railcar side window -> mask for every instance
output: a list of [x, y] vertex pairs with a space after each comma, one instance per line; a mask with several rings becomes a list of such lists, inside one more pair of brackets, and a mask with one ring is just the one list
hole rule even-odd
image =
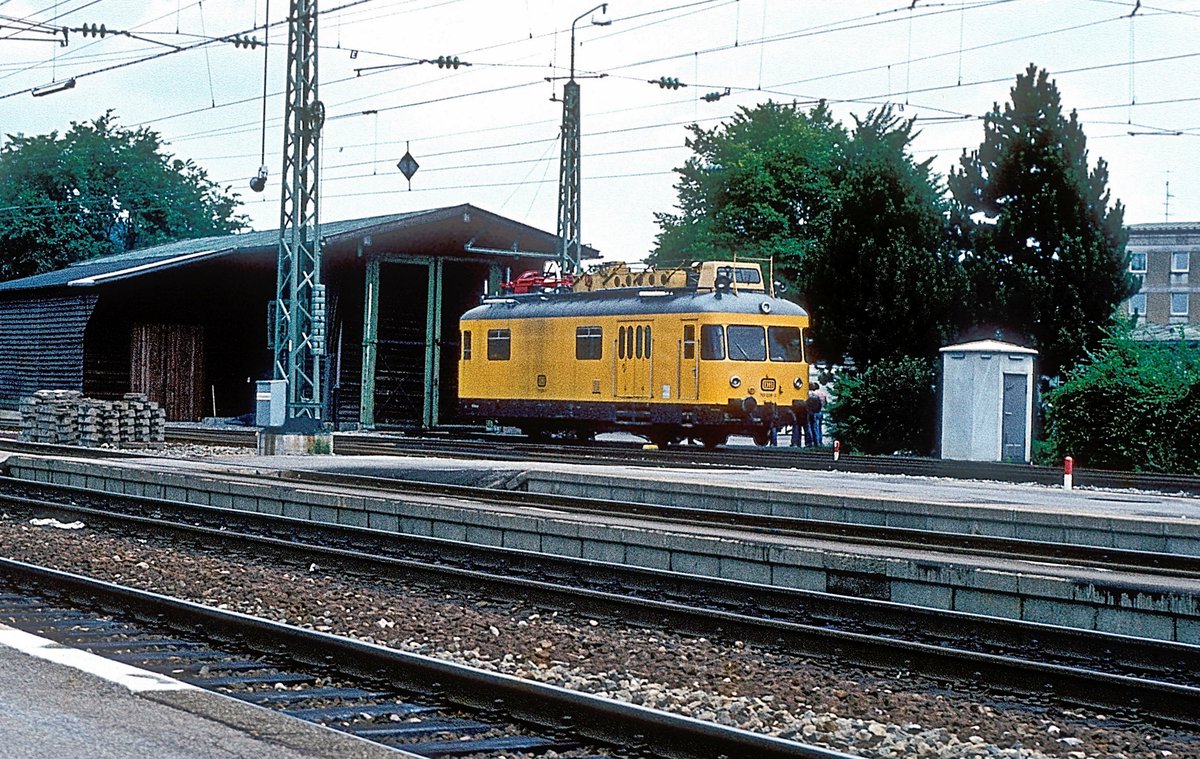
[[691, 360], [695, 358], [695, 325], [684, 325], [683, 330], [683, 344], [682, 342], [683, 358], [686, 360]]
[[598, 326], [576, 327], [576, 359], [581, 360], [598, 360], [602, 358], [602, 349], [603, 341], [602, 328]]
[[645, 347], [644, 354], [647, 359], [651, 359], [651, 346], [652, 342], [651, 335], [651, 328], [648, 324], [645, 328]]
[[511, 355], [511, 338], [509, 329], [494, 329], [488, 331], [488, 337], [487, 356], [488, 360], [509, 360]]
[[639, 325], [636, 328], [636, 342], [635, 355], [638, 359], [642, 358], [643, 352], [643, 327]]
[[471, 331], [467, 330], [462, 332], [462, 356], [463, 360], [471, 360], [472, 350], [471, 338], [472, 336]]
[[727, 330], [728, 344], [728, 353], [731, 360], [740, 361], [765, 361], [767, 355], [764, 327], [751, 325], [730, 325]]
[[769, 357], [771, 361], [786, 362], [801, 362], [803, 358], [801, 336], [801, 330], [797, 327], [779, 327], [773, 326], [768, 328]]
[[634, 358], [634, 329], [631, 327], [625, 327], [625, 358], [630, 359]]
[[619, 327], [618, 336], [618, 358], [623, 359], [625, 358], [625, 335], [626, 327]]
[[701, 358], [705, 360], [721, 360], [725, 359], [724, 330], [721, 325], [701, 325]]

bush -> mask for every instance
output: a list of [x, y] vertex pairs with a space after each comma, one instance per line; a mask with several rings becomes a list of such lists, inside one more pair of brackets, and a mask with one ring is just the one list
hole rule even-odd
[[864, 453], [889, 454], [903, 451], [927, 454], [932, 450], [935, 405], [934, 374], [931, 362], [923, 358], [897, 357], [878, 361], [863, 371], [843, 371], [836, 376], [834, 387], [836, 399], [830, 406], [829, 414], [836, 431], [836, 436], [848, 449]]
[[1048, 441], [1054, 460], [1070, 455], [1081, 466], [1110, 469], [1200, 474], [1200, 352], [1181, 340], [1168, 343], [1150, 343], [1133, 340], [1124, 326], [1114, 330], [1099, 349], [1069, 374], [1064, 384], [1046, 395]]

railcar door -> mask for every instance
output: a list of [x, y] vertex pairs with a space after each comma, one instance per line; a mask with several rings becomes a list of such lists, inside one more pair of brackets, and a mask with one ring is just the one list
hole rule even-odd
[[619, 322], [617, 333], [615, 392], [617, 398], [646, 399], [652, 397], [651, 391], [652, 383], [651, 360], [653, 349], [653, 336], [651, 326], [644, 322]]
[[677, 383], [679, 400], [697, 400], [699, 397], [697, 337], [698, 326], [694, 320], [684, 320], [682, 328], [682, 335], [679, 346], [679, 354]]

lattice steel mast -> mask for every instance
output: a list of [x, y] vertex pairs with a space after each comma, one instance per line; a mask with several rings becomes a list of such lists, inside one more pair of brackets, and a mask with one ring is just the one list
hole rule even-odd
[[287, 380], [287, 419], [321, 419], [323, 408], [321, 373], [325, 326], [324, 289], [320, 282], [321, 257], [318, 206], [319, 166], [319, 136], [324, 120], [324, 109], [317, 94], [317, 0], [291, 0], [290, 4], [280, 232], [273, 332], [274, 378]]
[[[608, 3], [603, 3], [580, 15], [572, 22], [570, 46], [570, 78], [564, 86], [563, 99], [563, 119], [561, 133], [558, 222], [558, 258], [562, 274], [577, 274], [581, 267], [581, 181], [580, 88], [575, 79], [575, 25], [586, 16], [598, 10], [606, 12]], [[612, 22], [592, 20], [593, 25], [606, 25]]]

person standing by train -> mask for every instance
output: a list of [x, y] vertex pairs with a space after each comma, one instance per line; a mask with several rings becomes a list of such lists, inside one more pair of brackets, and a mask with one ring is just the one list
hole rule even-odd
[[823, 444], [822, 437], [822, 422], [823, 410], [826, 399], [825, 393], [821, 389], [819, 383], [815, 382], [809, 384], [809, 392], [806, 404], [807, 413], [806, 426], [806, 433], [809, 446], [819, 447]]

